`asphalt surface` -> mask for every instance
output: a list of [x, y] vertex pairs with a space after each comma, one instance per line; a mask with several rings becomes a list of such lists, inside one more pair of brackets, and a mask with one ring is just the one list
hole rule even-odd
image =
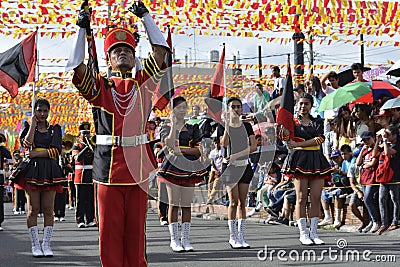
[[[300, 245], [298, 239], [298, 230], [294, 227], [275, 225], [265, 225], [248, 220], [246, 240], [253, 248], [246, 250], [232, 250], [228, 244], [228, 229], [226, 221], [215, 219], [221, 217], [203, 216], [215, 220], [203, 219], [200, 213], [192, 221], [191, 242], [196, 251], [188, 253], [173, 253], [169, 247], [169, 235], [167, 226], [160, 226], [155, 209], [149, 209], [147, 224], [147, 251], [149, 266], [203, 266], [207, 267], [216, 266], [318, 266], [397, 266], [400, 259], [400, 229], [380, 236], [372, 234], [364, 234], [336, 231], [320, 230], [320, 237], [325, 241], [327, 245], [305, 247]], [[98, 235], [97, 228], [78, 229], [74, 221], [73, 212], [68, 210], [65, 222], [56, 222], [52, 245], [55, 256], [51, 258], [35, 258], [31, 257], [29, 237], [26, 228], [24, 215], [12, 215], [12, 208], [10, 203], [5, 203], [6, 212], [5, 221], [2, 226], [6, 229], [0, 235], [0, 267], [59, 266], [100, 266], [98, 247]], [[40, 226], [42, 221], [39, 217]]]

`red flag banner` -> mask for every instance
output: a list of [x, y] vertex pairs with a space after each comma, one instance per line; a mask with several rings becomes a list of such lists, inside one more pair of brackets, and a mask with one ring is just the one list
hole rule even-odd
[[25, 39], [20, 43], [16, 45], [8, 50], [0, 54], [0, 85], [6, 89], [10, 94], [13, 98], [17, 96], [18, 92], [18, 88], [24, 86], [28, 82], [34, 81], [34, 76], [36, 61], [36, 45], [35, 40], [36, 32], [33, 32]]
[[277, 113], [276, 122], [286, 128], [290, 133], [289, 137], [293, 140], [294, 138], [294, 123], [293, 119], [294, 109], [294, 100], [293, 85], [290, 65], [288, 63], [288, 69], [285, 88], [284, 88], [281, 101], [280, 106]]
[[[153, 101], [153, 106], [162, 111], [168, 104], [170, 100], [174, 94], [174, 88], [172, 68], [172, 53], [168, 50], [164, 61], [167, 67], [167, 72], [163, 76], [157, 86], [155, 93], [155, 98]], [[169, 46], [172, 52], [172, 40], [171, 35], [170, 28], [168, 25], [168, 34], [166, 42]]]
[[216, 67], [216, 70], [211, 81], [211, 85], [209, 90], [207, 93], [207, 97], [205, 101], [208, 107], [207, 112], [210, 117], [219, 122], [221, 121], [222, 107], [222, 101], [225, 94], [225, 81], [224, 77], [225, 71], [225, 46], [224, 46], [219, 62]]

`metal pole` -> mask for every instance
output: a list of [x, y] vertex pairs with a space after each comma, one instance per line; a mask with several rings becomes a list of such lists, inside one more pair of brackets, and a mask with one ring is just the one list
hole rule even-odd
[[262, 74], [262, 63], [261, 46], [258, 46], [258, 50], [259, 66], [259, 79], [261, 82]]
[[361, 63], [363, 67], [364, 65], [364, 56], [365, 58], [364, 49], [364, 44], [363, 40], [364, 42], [363, 34], [360, 34], [361, 48]]
[[312, 41], [313, 36], [310, 32], [309, 39], [309, 45], [310, 61], [310, 74], [313, 74], [314, 66], [313, 45], [313, 39]]

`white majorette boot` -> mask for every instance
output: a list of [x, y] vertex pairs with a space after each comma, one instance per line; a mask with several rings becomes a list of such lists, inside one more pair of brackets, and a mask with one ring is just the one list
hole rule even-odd
[[310, 239], [317, 245], [321, 245], [325, 244], [325, 242], [319, 238], [318, 233], [317, 235], [317, 230], [319, 218], [318, 217], [314, 217], [310, 219]]
[[304, 245], [312, 245], [314, 244], [312, 240], [310, 239], [308, 231], [307, 232], [306, 218], [301, 218], [297, 220], [298, 227], [300, 231], [300, 239], [299, 237], [300, 242]]
[[44, 256], [41, 248], [40, 245], [38, 232], [38, 228], [37, 226], [33, 226], [28, 229], [29, 231], [32, 248], [32, 251], [33, 257], [42, 257]]
[[183, 247], [185, 251], [192, 251], [194, 250], [191, 244], [190, 243], [189, 239], [190, 229], [191, 223], [187, 222], [183, 222], [181, 226], [181, 244]]
[[44, 227], [44, 233], [42, 245], [43, 255], [46, 257], [53, 257], [53, 253], [50, 246], [51, 239], [53, 231], [53, 226], [48, 226]]
[[236, 220], [228, 220], [228, 223], [230, 235], [229, 243], [231, 247], [231, 248], [235, 249], [242, 248], [242, 244], [240, 243], [239, 242], [237, 235], [237, 229]]
[[245, 235], [246, 221], [245, 219], [239, 219], [238, 222], [238, 242], [241, 244], [242, 248], [246, 249], [250, 248], [250, 245], [247, 243], [246, 242], [244, 236]]
[[170, 245], [171, 249], [175, 252], [180, 252], [184, 251], [184, 249], [181, 244], [178, 235], [178, 224], [179, 223], [175, 222], [168, 225], [168, 227], [170, 232], [171, 240]]

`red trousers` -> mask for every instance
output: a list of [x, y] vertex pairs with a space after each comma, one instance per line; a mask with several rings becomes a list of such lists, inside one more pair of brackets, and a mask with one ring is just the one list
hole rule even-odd
[[135, 186], [137, 185], [127, 186], [109, 186], [97, 184], [98, 214], [100, 237], [99, 243], [100, 249], [100, 258], [102, 266], [107, 267], [136, 267], [147, 266], [146, 255], [146, 247], [145, 227], [147, 200], [147, 192], [143, 190], [147, 185]]

